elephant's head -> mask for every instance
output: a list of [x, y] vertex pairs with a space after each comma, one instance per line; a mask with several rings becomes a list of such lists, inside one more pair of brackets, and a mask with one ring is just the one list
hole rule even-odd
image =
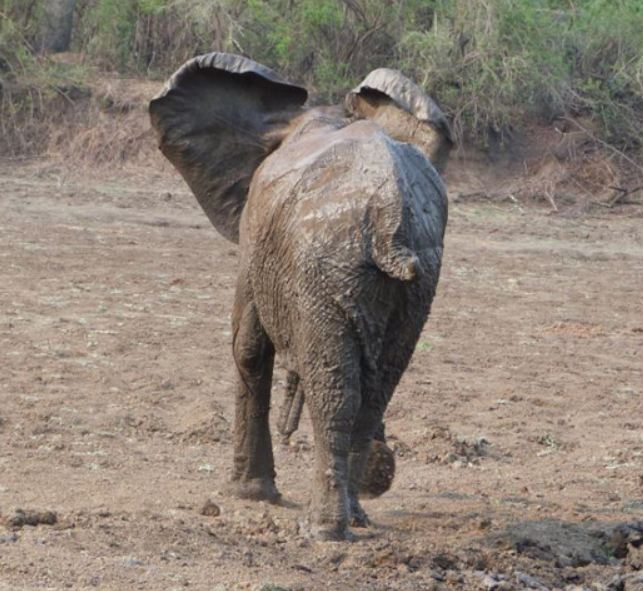
[[395, 140], [416, 145], [429, 159], [440, 174], [444, 171], [453, 142], [451, 131], [446, 118], [432, 99], [428, 96], [413, 82], [396, 70], [380, 68], [373, 71], [354, 89], [346, 96], [345, 103], [347, 111], [356, 116], [373, 120], [379, 125]]
[[[304, 107], [307, 97], [307, 90], [283, 80], [269, 68], [237, 55], [221, 53], [212, 53], [191, 59], [173, 75], [160, 95], [151, 101], [150, 110], [152, 125], [158, 133], [161, 151], [182, 174], [212, 223], [223, 236], [238, 243], [239, 221], [254, 174], [266, 157], [277, 149], [292, 131], [298, 118], [312, 110]], [[453, 142], [447, 121], [434, 102], [413, 83], [397, 71], [383, 68], [371, 72], [361, 84], [348, 94], [343, 107], [327, 110], [325, 117], [335, 117], [340, 125], [348, 125], [356, 119], [371, 119], [395, 140], [414, 144], [431, 160], [438, 171], [442, 170]]]

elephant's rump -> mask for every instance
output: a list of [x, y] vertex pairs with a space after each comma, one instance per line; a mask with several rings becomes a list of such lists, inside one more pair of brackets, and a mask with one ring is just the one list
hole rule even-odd
[[[376, 360], [392, 309], [406, 306], [404, 279], [432, 293], [437, 283], [446, 215], [446, 197], [442, 183], [428, 160], [413, 147], [393, 140], [368, 121], [359, 121], [341, 128], [342, 120], [315, 126], [309, 134], [290, 134], [293, 138], [268, 157], [255, 176], [241, 223], [242, 257], [246, 257], [254, 296], [262, 322], [278, 350], [288, 353], [297, 337], [297, 327], [310, 316], [341, 330], [351, 330], [366, 350], [366, 358]], [[414, 263], [413, 273], [405, 274], [404, 267], [410, 259]], [[301, 121], [301, 125], [310, 127], [310, 121]]]

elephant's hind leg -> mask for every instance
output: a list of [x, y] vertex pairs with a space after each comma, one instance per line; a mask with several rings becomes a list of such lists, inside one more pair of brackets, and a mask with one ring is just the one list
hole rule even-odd
[[368, 460], [371, 443], [376, 427], [382, 422], [383, 412], [381, 408], [373, 407], [368, 404], [368, 399], [364, 396], [362, 400], [362, 404], [355, 422], [351, 438], [351, 447], [349, 457], [349, 482], [348, 489], [350, 516], [350, 524], [354, 527], [366, 527], [371, 523], [359, 501], [359, 494], [360, 486]]
[[275, 353], [273, 345], [260, 322], [253, 302], [236, 308], [234, 327], [233, 354], [237, 368], [238, 380], [236, 402], [234, 438], [235, 438], [232, 493], [239, 497], [260, 500], [276, 501], [280, 496], [275, 485], [274, 462], [269, 424], [270, 394]]
[[315, 445], [315, 464], [311, 506], [312, 534], [320, 540], [340, 540], [350, 538], [348, 527], [349, 516], [348, 493], [348, 458], [352, 427], [360, 405], [360, 386], [359, 351], [351, 336], [339, 333], [325, 334], [319, 340], [312, 343], [304, 360], [306, 371], [303, 378], [307, 405], [309, 409], [313, 425]]
[[[349, 470], [349, 498], [351, 513], [351, 526], [362, 527], [369, 525], [369, 520], [359, 501], [360, 490], [373, 439], [383, 440], [383, 416], [392, 395], [409, 363], [429, 312], [433, 293], [432, 285], [424, 283], [419, 283], [408, 289], [400, 305], [393, 310], [388, 321], [385, 336], [375, 370], [364, 372], [362, 376], [362, 405], [355, 422], [352, 434]], [[378, 482], [391, 485], [392, 479], [391, 468], [394, 472], [394, 461], [391, 456], [383, 456], [380, 468], [383, 472]]]

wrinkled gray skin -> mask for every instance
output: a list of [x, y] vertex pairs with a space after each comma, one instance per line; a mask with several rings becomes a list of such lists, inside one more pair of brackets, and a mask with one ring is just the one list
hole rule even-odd
[[239, 497], [275, 501], [278, 497], [268, 415], [274, 358], [279, 353], [291, 375], [299, 377], [314, 428], [315, 461], [310, 520], [313, 535], [321, 539], [346, 539], [349, 524], [366, 526], [368, 519], [358, 500], [359, 485], [373, 436], [382, 423], [383, 413], [410, 359], [430, 309], [438, 282], [447, 214], [446, 192], [432, 161], [442, 168], [452, 144], [445, 119], [431, 100], [397, 71], [378, 69], [348, 96], [343, 106], [305, 109], [306, 91], [283, 81], [273, 72], [249, 60], [229, 54], [209, 54], [190, 61], [176, 73], [150, 107], [152, 122], [158, 133], [162, 151], [182, 173], [216, 228], [229, 239], [240, 242], [240, 264], [233, 311], [233, 352], [238, 374], [232, 490]]

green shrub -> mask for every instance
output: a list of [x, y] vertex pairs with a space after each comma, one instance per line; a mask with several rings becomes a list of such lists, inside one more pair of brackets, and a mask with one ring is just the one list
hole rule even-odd
[[494, 135], [504, 137], [528, 115], [548, 119], [570, 115], [588, 115], [596, 121], [600, 135], [620, 147], [633, 147], [640, 141], [642, 104], [643, 9], [637, 0], [587, 0], [581, 3], [522, 0], [498, 0], [476, 3], [466, 0], [444, 1], [435, 3], [434, 22], [430, 30], [405, 32], [397, 47], [399, 63], [403, 69], [416, 78], [441, 102], [453, 118], [456, 133], [461, 138], [466, 131], [472, 137], [487, 140]]
[[[213, 50], [239, 52], [266, 64], [308, 87], [314, 102], [337, 101], [372, 68], [383, 66], [399, 68], [423, 85], [450, 116], [457, 136], [484, 144], [509, 137], [512, 131], [535, 117], [547, 121], [560, 117], [582, 117], [597, 137], [623, 150], [640, 148], [643, 90], [643, 9], [640, 0], [414, 0], [395, 1], [369, 0], [136, 0], [77, 0], [73, 47], [104, 68], [162, 78], [192, 56]], [[0, 0], [0, 70], [20, 69], [21, 76], [36, 77], [43, 62], [35, 59], [45, 0]]]

